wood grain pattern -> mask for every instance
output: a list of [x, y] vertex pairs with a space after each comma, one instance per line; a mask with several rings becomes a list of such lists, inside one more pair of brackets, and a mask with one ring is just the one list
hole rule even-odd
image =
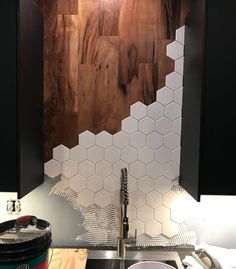
[[59, 14], [66, 15], [77, 15], [78, 13], [78, 0], [57, 0], [58, 5], [57, 9], [57, 13]]

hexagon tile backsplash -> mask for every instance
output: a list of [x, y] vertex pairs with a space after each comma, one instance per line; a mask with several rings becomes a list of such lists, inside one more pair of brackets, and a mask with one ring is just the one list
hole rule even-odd
[[[130, 116], [122, 120], [121, 131], [113, 135], [104, 131], [96, 135], [90, 132], [86, 131], [79, 135], [79, 145], [71, 149], [61, 145], [53, 149], [53, 159], [45, 163], [45, 172], [47, 176], [53, 178], [61, 174], [61, 179], [50, 192], [68, 198], [74, 207], [80, 210], [84, 218], [84, 227], [88, 231], [77, 236], [77, 240], [86, 241], [92, 244], [114, 244], [118, 233], [117, 225], [118, 215], [120, 179], [120, 170], [124, 167], [128, 168], [129, 204], [128, 210], [130, 225], [130, 233], [134, 235], [134, 229], [138, 230], [138, 239], [140, 244], [165, 245], [185, 243], [189, 240], [195, 240], [194, 236], [186, 231], [183, 224], [187, 215], [191, 210], [192, 200], [187, 194], [181, 191], [177, 181], [179, 173], [182, 93], [183, 69], [184, 37], [184, 26], [176, 30], [176, 40], [167, 46], [167, 55], [175, 61], [175, 71], [166, 76], [166, 86], [157, 91], [156, 101], [148, 106], [140, 102], [133, 104], [130, 109]], [[185, 200], [185, 204], [178, 202]]]

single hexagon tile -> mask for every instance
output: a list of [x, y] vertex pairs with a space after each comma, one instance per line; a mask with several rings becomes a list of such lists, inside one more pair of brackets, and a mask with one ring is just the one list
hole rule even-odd
[[175, 163], [180, 164], [180, 156], [181, 150], [180, 152], [180, 147], [178, 148], [173, 151], [172, 152], [172, 159]]
[[70, 150], [70, 158], [74, 161], [78, 163], [79, 163], [87, 159], [87, 150], [79, 145], [78, 145], [74, 147]]
[[80, 174], [85, 177], [87, 178], [88, 177], [93, 175], [94, 173], [95, 175], [95, 164], [87, 160], [79, 164], [79, 168], [78, 170], [79, 174]]
[[97, 192], [103, 189], [103, 179], [100, 177], [96, 175], [93, 175], [87, 179], [87, 189], [94, 192]]
[[110, 176], [105, 178], [104, 181], [104, 189], [112, 193], [112, 192], [119, 191], [120, 187], [120, 180], [119, 178], [112, 175]]
[[94, 204], [94, 193], [86, 189], [86, 190], [81, 191], [78, 195], [78, 203], [83, 206], [86, 207], [90, 206]]
[[170, 149], [171, 150], [173, 150], [179, 147], [180, 147], [180, 135], [177, 134], [173, 132], [171, 132], [164, 136], [164, 146]]
[[61, 163], [62, 163], [69, 159], [70, 155], [70, 150], [66, 147], [64, 145], [60, 145], [54, 148], [53, 149], [53, 159]]
[[69, 187], [73, 190], [78, 193], [85, 189], [86, 189], [86, 179], [83, 177], [79, 175], [75, 175], [75, 176], [69, 179]]
[[102, 177], [103, 178], [104, 178], [112, 174], [112, 165], [108, 162], [104, 160], [96, 164], [96, 174]]
[[162, 135], [157, 132], [154, 132], [150, 134], [147, 137], [147, 145], [153, 149], [156, 149], [162, 146], [163, 144], [164, 139]]
[[152, 220], [148, 222], [145, 225], [145, 232], [146, 234], [152, 236], [150, 237], [154, 237], [157, 236], [161, 234], [161, 225], [158, 221], [154, 220]]
[[142, 132], [138, 132], [138, 131], [134, 133], [130, 136], [130, 145], [133, 146], [133, 147], [138, 149], [144, 147], [146, 144], [146, 137]]
[[143, 234], [144, 234], [145, 230], [144, 229], [144, 223], [140, 221], [137, 219], [132, 221], [131, 221], [129, 225], [129, 231], [132, 236], [135, 236], [135, 229], [137, 232], [137, 236], [139, 236]]
[[95, 203], [99, 206], [104, 207], [112, 203], [111, 196], [110, 192], [107, 192], [106, 190], [102, 190], [98, 192], [95, 195]]
[[162, 118], [156, 121], [156, 129], [160, 134], [164, 135], [172, 131], [172, 121], [169, 119], [165, 117], [162, 117]]
[[161, 118], [162, 116], [163, 118], [164, 112], [164, 106], [158, 102], [155, 102], [151, 104], [148, 107], [148, 116], [154, 120], [157, 120]]
[[176, 60], [181, 57], [183, 56], [184, 52], [184, 48], [183, 44], [180, 43], [176, 41], [173, 42], [167, 45], [167, 53], [166, 53], [168, 57], [169, 57], [174, 60]]
[[166, 222], [170, 220], [170, 209], [162, 205], [161, 205], [155, 209], [154, 212], [154, 218], [161, 223], [162, 223]]
[[128, 191], [131, 192], [138, 190], [137, 189], [137, 179], [129, 175], [128, 178]]
[[144, 117], [146, 116], [147, 112], [147, 106], [144, 104], [140, 102], [138, 102], [136, 103], [132, 105], [131, 104], [130, 111], [130, 115], [134, 118], [138, 120], [139, 120]]
[[110, 163], [114, 163], [120, 160], [120, 150], [117, 148], [113, 146], [110, 147], [105, 150], [105, 160], [109, 161]]
[[180, 117], [181, 117], [182, 109], [181, 111], [181, 106], [178, 104], [174, 102], [173, 102], [169, 104], [165, 107], [165, 116], [172, 120], [174, 120]]
[[164, 176], [169, 177], [167, 178], [173, 179], [177, 178], [179, 175], [179, 165], [175, 163], [172, 161], [169, 162], [164, 165]]
[[128, 164], [121, 160], [118, 160], [120, 161], [114, 163], [113, 166], [113, 173], [112, 171], [113, 175], [114, 175], [118, 177], [120, 177], [121, 173], [121, 169], [123, 168], [127, 168], [128, 170]]
[[179, 225], [175, 223], [172, 221], [168, 221], [162, 224], [162, 234], [163, 234], [169, 238], [170, 238], [178, 234], [179, 232]]
[[53, 178], [60, 175], [61, 173], [61, 164], [58, 162], [52, 159], [50, 160], [44, 164], [44, 173], [51, 178]]
[[80, 146], [81, 146], [87, 149], [93, 146], [94, 144], [95, 146], [95, 135], [89, 131], [86, 131], [82, 133], [79, 136], [79, 142]]
[[162, 164], [164, 164], [170, 161], [171, 161], [172, 157], [172, 152], [167, 148], [163, 146], [161, 147], [155, 151], [155, 160]]
[[145, 205], [145, 194], [143, 192], [139, 191], [132, 191], [134, 192], [130, 192], [129, 199], [129, 203], [135, 207], [136, 208], [138, 208], [144, 205]]
[[182, 44], [184, 45], [185, 37], [185, 26], [183, 26], [179, 28], [176, 30], [176, 40]]
[[147, 176], [145, 176], [143, 177], [138, 180], [138, 189], [143, 192], [146, 193], [148, 193], [154, 189], [154, 183], [153, 179]]
[[150, 207], [154, 209], [158, 207], [162, 204], [162, 196], [159, 192], [155, 191], [152, 191], [147, 194], [146, 195], [146, 204], [150, 206]]
[[144, 163], [146, 164], [151, 162], [154, 161], [154, 150], [149, 147], [146, 146], [142, 148], [138, 151], [138, 159]]
[[129, 171], [132, 176], [136, 178], [139, 178], [145, 175], [146, 169], [145, 171], [145, 166], [142, 162], [138, 161], [133, 162], [130, 166], [130, 167]]
[[149, 175], [150, 177], [155, 179], [161, 176], [162, 174], [163, 176], [163, 166], [159, 163], [155, 161], [152, 162], [148, 164], [147, 165], [146, 169], [148, 177]]
[[183, 79], [183, 75], [182, 77], [179, 73], [175, 72], [174, 72], [170, 73], [170, 74], [166, 76], [166, 86], [172, 89], [173, 90], [175, 90], [181, 87], [182, 87]]
[[181, 135], [181, 128], [182, 122], [182, 118], [181, 117], [173, 121], [173, 131], [178, 134]]
[[135, 220], [137, 217], [137, 209], [131, 205], [129, 205], [128, 208], [127, 213], [129, 220], [130, 221]]
[[163, 205], [164, 205], [169, 208], [170, 208], [170, 209], [174, 207], [177, 202], [180, 198], [181, 196], [172, 191], [169, 191], [169, 192], [163, 195]]
[[103, 160], [103, 151], [100, 147], [96, 146], [92, 146], [92, 147], [88, 149], [88, 160], [94, 163], [96, 163], [102, 160]]
[[136, 159], [137, 161], [137, 150], [132, 147], [129, 146], [121, 150], [121, 159], [127, 163], [129, 164], [135, 161]]
[[148, 134], [152, 133], [155, 129], [155, 121], [152, 119], [148, 117], [146, 117], [142, 119], [139, 122], [139, 130], [143, 133], [147, 135]]
[[180, 105], [182, 105], [182, 100], [183, 88], [178, 88], [180, 89], [175, 90], [174, 95], [174, 101]]
[[121, 131], [113, 135], [113, 145], [120, 149], [124, 148], [124, 147], [128, 146], [129, 142], [129, 135], [128, 135], [125, 133]]
[[78, 166], [76, 162], [75, 164], [75, 162], [71, 160], [68, 160], [62, 164], [62, 173], [65, 177], [69, 178], [73, 176], [77, 173], [78, 169]]
[[103, 131], [101, 132], [96, 135], [96, 145], [103, 149], [105, 149], [112, 145], [112, 135], [105, 131]]
[[159, 193], [164, 194], [170, 191], [171, 191], [171, 180], [168, 178], [164, 176], [162, 176], [155, 179], [155, 191], [156, 189]]
[[175, 61], [175, 71], [181, 75], [183, 75], [184, 69], [184, 57], [183, 57], [179, 58], [179, 59]]
[[153, 218], [153, 209], [150, 207], [146, 205], [143, 206], [138, 208], [137, 209], [137, 219], [138, 219], [143, 222], [145, 223], [152, 220]]
[[128, 117], [123, 120], [122, 119], [121, 126], [122, 131], [126, 132], [127, 134], [131, 134], [138, 130], [138, 121], [132, 117]]
[[166, 105], [171, 102], [173, 101], [173, 91], [167, 87], [165, 87], [161, 88], [161, 89], [157, 91], [156, 100], [160, 103], [164, 105]]

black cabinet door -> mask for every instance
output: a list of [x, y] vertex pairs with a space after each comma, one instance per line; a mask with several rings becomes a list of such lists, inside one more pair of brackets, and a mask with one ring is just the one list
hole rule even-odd
[[22, 197], [43, 182], [43, 138], [42, 134], [43, 122], [43, 17], [32, 0], [26, 0], [14, 1], [2, 1], [1, 6], [1, 12], [4, 18], [4, 28], [2, 32], [3, 43], [1, 46], [1, 57], [3, 60], [1, 76], [2, 77], [1, 112], [2, 123], [1, 126], [1, 150], [3, 152], [3, 162], [1, 163], [2, 177], [0, 183], [0, 191], [11, 191], [18, 192], [18, 196]]

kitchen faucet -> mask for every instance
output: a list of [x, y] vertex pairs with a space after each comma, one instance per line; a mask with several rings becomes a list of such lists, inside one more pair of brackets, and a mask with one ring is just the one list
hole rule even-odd
[[137, 232], [135, 229], [135, 236], [134, 238], [130, 238], [128, 237], [129, 225], [127, 214], [127, 208], [129, 203], [128, 190], [128, 184], [127, 169], [122, 167], [121, 171], [120, 182], [121, 183], [120, 190], [120, 206], [119, 227], [119, 236], [117, 239], [117, 256], [120, 257], [124, 258], [126, 254], [126, 245], [129, 243], [136, 243], [136, 236]]

